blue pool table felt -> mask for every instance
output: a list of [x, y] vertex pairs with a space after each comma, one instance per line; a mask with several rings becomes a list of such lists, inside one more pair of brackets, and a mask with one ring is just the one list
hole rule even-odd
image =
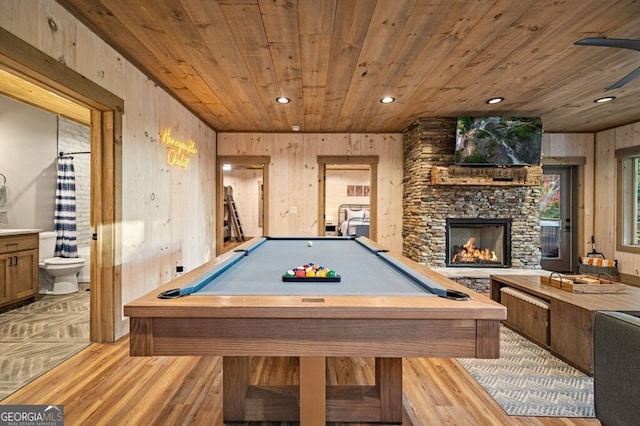
[[[201, 295], [351, 295], [433, 296], [446, 291], [443, 287], [426, 278], [414, 273], [427, 288], [401, 273], [393, 264], [393, 259], [389, 263], [383, 258], [389, 254], [376, 251], [352, 238], [314, 238], [312, 247], [307, 245], [308, 239], [268, 239], [247, 253], [238, 253], [242, 258], [193, 294]], [[341, 282], [282, 282], [282, 275], [286, 271], [311, 262], [335, 270], [341, 277]]]

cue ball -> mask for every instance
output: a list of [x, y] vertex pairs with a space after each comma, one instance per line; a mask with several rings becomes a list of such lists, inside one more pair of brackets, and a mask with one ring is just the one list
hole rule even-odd
[[313, 242], [312, 241], [308, 241], [307, 244], [310, 248], [311, 247], [313, 246]]

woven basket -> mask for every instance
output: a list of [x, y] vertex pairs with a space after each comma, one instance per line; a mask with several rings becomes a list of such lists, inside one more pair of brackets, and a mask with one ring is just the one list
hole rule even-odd
[[583, 264], [579, 258], [578, 267], [578, 273], [598, 276], [600, 274], [606, 274], [612, 277], [614, 280], [618, 278], [618, 263], [615, 259], [615, 266], [603, 266], [591, 265]]

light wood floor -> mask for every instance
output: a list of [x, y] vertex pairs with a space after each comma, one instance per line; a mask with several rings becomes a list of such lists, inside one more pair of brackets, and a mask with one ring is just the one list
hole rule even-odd
[[[129, 341], [127, 336], [114, 344], [94, 344], [4, 400], [1, 404], [64, 404], [65, 425], [222, 425], [222, 363], [220, 357], [129, 357], [128, 352]], [[594, 419], [545, 418], [537, 417], [509, 417], [454, 359], [408, 359], [403, 362], [404, 404], [403, 425], [559, 425], [595, 426], [601, 423]], [[340, 358], [331, 360], [328, 367], [328, 382], [332, 384], [357, 383], [362, 384], [373, 383], [372, 360], [365, 358]], [[297, 360], [289, 358], [255, 358], [252, 364], [252, 375], [254, 383], [295, 383], [297, 379]], [[277, 425], [288, 423], [263, 423]]]

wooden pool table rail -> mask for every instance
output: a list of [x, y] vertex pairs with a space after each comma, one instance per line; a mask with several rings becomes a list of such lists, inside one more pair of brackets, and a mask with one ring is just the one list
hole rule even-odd
[[393, 319], [375, 318], [345, 319], [283, 318], [141, 318], [131, 317], [130, 352], [132, 356], [192, 356], [314, 356], [320, 354], [327, 356], [435, 357], [459, 357], [498, 358], [500, 346], [495, 343], [496, 336], [499, 340], [499, 320], [447, 319]]

